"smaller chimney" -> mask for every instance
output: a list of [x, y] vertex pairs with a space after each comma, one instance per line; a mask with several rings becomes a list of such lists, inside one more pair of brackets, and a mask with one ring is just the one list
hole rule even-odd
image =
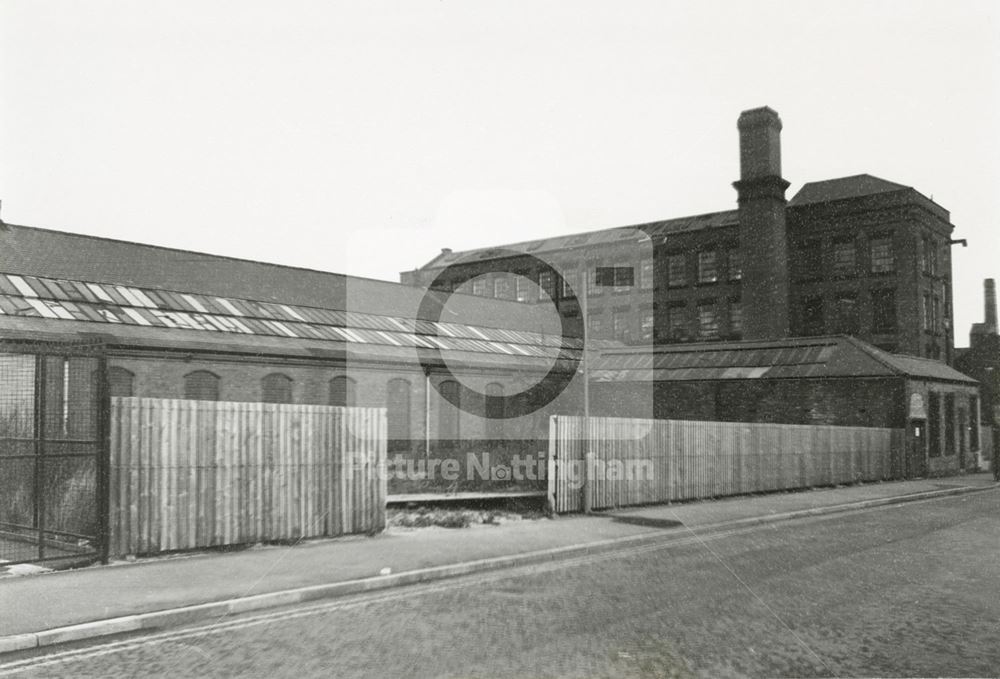
[[441, 248], [441, 254], [445, 255], [450, 254], [454, 251], [450, 248], [444, 247], [445, 248]]
[[984, 318], [985, 332], [995, 336], [998, 332], [997, 309], [996, 289], [995, 280], [991, 278], [987, 278], [984, 282], [984, 297], [985, 311]]

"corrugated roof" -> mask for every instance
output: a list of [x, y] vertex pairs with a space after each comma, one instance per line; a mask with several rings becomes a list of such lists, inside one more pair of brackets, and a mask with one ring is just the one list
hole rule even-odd
[[887, 353], [852, 337], [832, 336], [811, 338], [791, 338], [782, 340], [699, 343], [675, 345], [639, 350], [606, 350], [593, 360], [591, 375], [597, 381], [647, 381], [651, 380], [682, 381], [710, 380], [901, 376], [942, 381], [976, 383], [972, 379], [938, 361]]
[[464, 262], [494, 258], [504, 250], [533, 254], [569, 250], [580, 247], [587, 247], [599, 244], [612, 244], [636, 237], [636, 231], [640, 232], [654, 239], [661, 238], [677, 233], [707, 229], [738, 226], [738, 211], [729, 210], [628, 226], [624, 226], [521, 242], [500, 247], [491, 247], [460, 251], [444, 251], [420, 269], [433, 269], [445, 267], [460, 261]]
[[860, 174], [852, 176], [807, 183], [801, 188], [789, 202], [789, 206], [793, 206], [852, 198], [882, 193], [886, 193], [904, 190], [913, 190], [912, 188], [867, 174]]

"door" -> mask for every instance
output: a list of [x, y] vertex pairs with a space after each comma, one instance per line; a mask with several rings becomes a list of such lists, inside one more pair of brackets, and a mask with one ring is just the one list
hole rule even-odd
[[914, 478], [926, 476], [927, 434], [926, 420], [910, 420], [910, 443], [904, 471], [905, 478]]

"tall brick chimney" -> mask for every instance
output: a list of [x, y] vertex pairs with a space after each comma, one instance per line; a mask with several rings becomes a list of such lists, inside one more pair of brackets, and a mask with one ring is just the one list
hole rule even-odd
[[734, 185], [738, 193], [740, 242], [742, 253], [742, 306], [751, 312], [744, 314], [743, 338], [748, 339], [771, 339], [787, 337], [789, 333], [789, 284], [785, 210], [786, 206], [785, 191], [790, 184], [781, 177], [780, 140], [781, 122], [777, 113], [767, 106], [742, 112], [738, 120], [741, 178]]
[[995, 280], [991, 278], [984, 279], [984, 298], [985, 310], [984, 317], [985, 333], [994, 335], [998, 333], [997, 308], [996, 289]]

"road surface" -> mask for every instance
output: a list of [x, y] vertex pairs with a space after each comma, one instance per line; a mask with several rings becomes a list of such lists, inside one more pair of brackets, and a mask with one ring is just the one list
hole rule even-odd
[[1000, 490], [768, 525], [668, 546], [655, 546], [284, 609], [154, 634], [0, 660], [0, 677], [201, 677], [205, 676], [296, 677], [530, 677], [996, 676], [1000, 671]]

